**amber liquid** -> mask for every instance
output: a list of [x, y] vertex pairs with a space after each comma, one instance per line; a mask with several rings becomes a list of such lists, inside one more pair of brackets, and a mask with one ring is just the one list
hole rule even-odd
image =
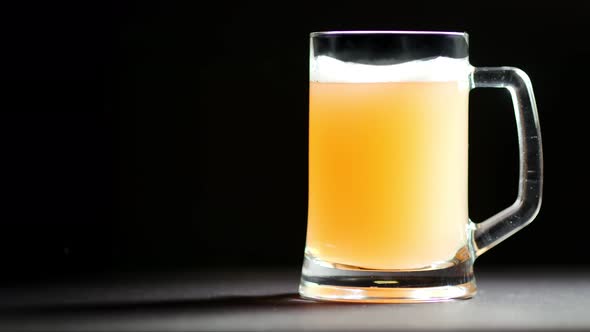
[[468, 86], [463, 82], [326, 83], [311, 82], [310, 87], [309, 183], [309, 208], [307, 242], [307, 254], [320, 261], [369, 269], [417, 269], [428, 268], [452, 259], [467, 242], [468, 112]]

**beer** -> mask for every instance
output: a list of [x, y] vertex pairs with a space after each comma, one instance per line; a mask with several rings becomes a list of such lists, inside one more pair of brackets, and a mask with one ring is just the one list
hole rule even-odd
[[352, 268], [393, 270], [421, 269], [452, 260], [466, 242], [468, 222], [467, 192], [468, 140], [468, 84], [464, 81], [437, 79], [431, 81], [422, 77], [413, 81], [360, 79], [356, 82], [338, 82], [319, 80], [310, 82], [309, 173], [309, 207], [306, 255], [328, 263], [346, 265]]

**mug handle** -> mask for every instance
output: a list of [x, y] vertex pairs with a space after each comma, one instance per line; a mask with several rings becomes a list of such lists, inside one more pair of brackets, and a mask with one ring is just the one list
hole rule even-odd
[[516, 201], [510, 206], [484, 221], [474, 225], [472, 239], [476, 257], [480, 255], [515, 233], [530, 223], [537, 215], [541, 206], [543, 181], [543, 162], [541, 136], [538, 114], [531, 81], [526, 73], [518, 68], [508, 67], [483, 67], [474, 69], [472, 76], [472, 88], [506, 88], [510, 93], [515, 111], [519, 148], [519, 186]]

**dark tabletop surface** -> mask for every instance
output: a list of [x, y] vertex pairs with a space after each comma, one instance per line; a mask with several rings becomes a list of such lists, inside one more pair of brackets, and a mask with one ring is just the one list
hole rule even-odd
[[297, 294], [299, 271], [295, 269], [271, 270], [214, 270], [186, 273], [150, 275], [124, 274], [97, 277], [93, 280], [78, 281], [74, 280], [38, 284], [4, 284], [0, 289], [0, 331], [39, 330], [84, 331], [244, 331], [252, 330], [296, 331], [427, 330], [590, 330], [590, 270], [556, 267], [521, 269], [510, 268], [480, 271], [476, 268], [479, 291], [475, 299], [442, 303], [418, 304], [360, 304], [320, 303], [300, 299]]

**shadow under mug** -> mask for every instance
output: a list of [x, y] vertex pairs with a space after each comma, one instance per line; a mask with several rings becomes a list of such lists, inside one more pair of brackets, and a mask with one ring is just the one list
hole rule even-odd
[[[303, 297], [322, 300], [376, 302], [429, 302], [472, 297], [476, 292], [473, 265], [475, 258], [531, 222], [539, 211], [542, 193], [542, 150], [539, 123], [531, 82], [524, 72], [513, 67], [473, 68], [468, 61], [468, 34], [457, 32], [343, 31], [311, 33], [310, 52], [309, 189], [309, 207], [306, 247], [299, 292]], [[473, 223], [468, 216], [468, 101], [470, 89], [483, 87], [506, 88], [510, 91], [516, 115], [520, 160], [518, 196], [514, 204], [481, 223]]]

